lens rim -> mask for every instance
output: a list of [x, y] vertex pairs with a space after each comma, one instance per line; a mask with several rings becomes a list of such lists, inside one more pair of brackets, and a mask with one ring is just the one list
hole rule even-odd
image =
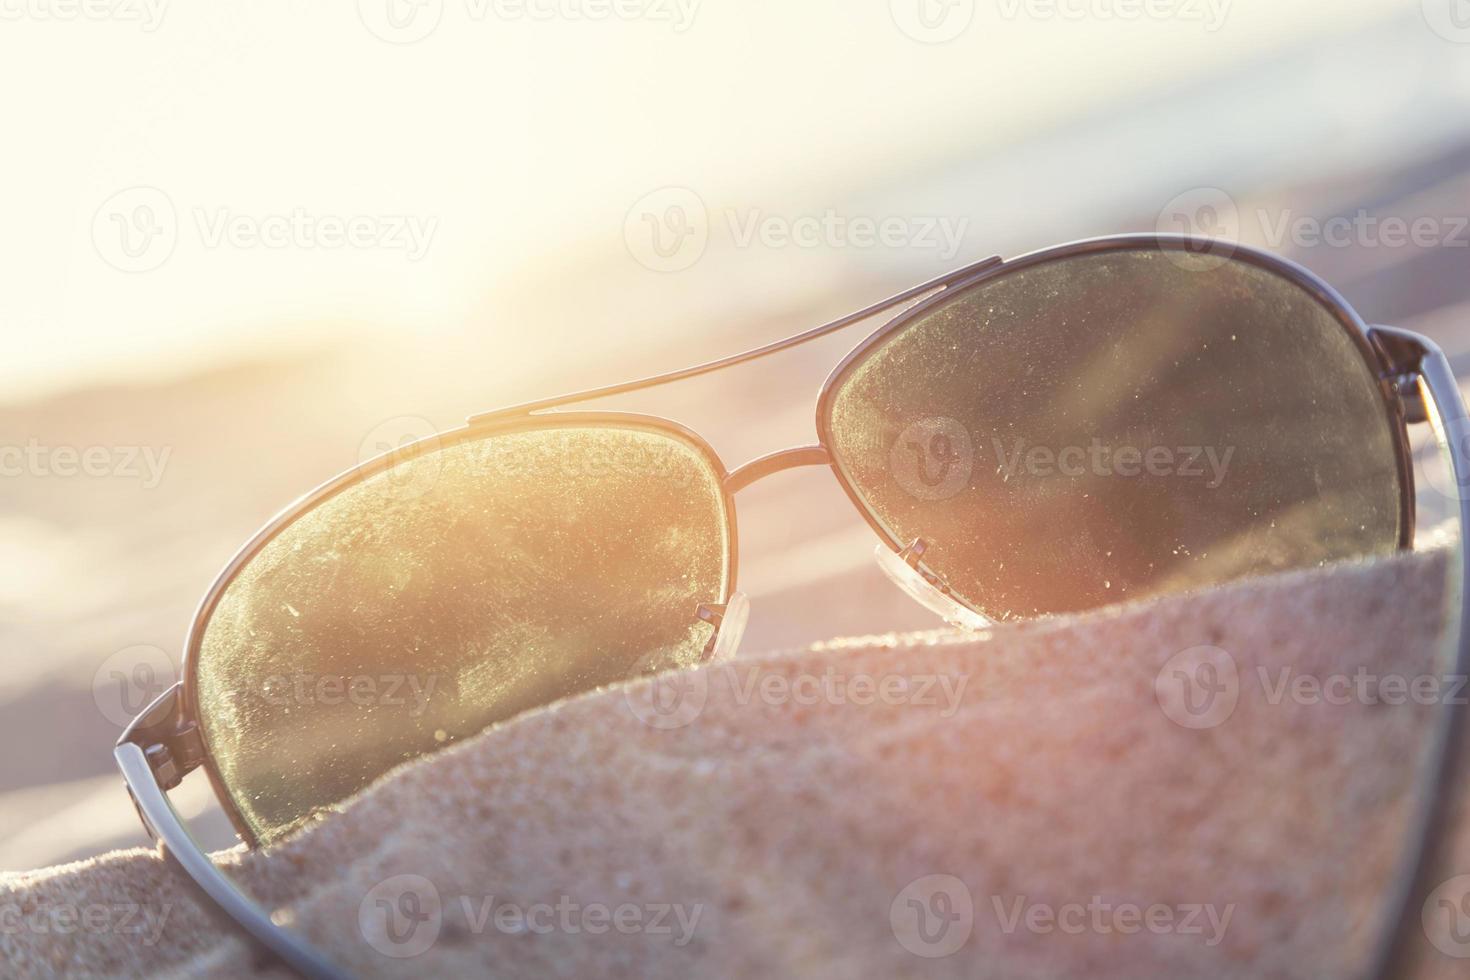
[[[1390, 358], [1379, 346], [1376, 333], [1334, 288], [1306, 268], [1284, 257], [1232, 242], [1181, 235], [1146, 233], [1097, 237], [1042, 249], [984, 268], [971, 277], [954, 282], [899, 314], [859, 343], [830, 373], [821, 388], [816, 407], [816, 427], [820, 445], [825, 449], [832, 474], [865, 521], [888, 547], [900, 553], [911, 543], [900, 540], [866, 504], [844, 471], [833, 435], [833, 413], [836, 396], [855, 369], [886, 342], [917, 319], [956, 298], [967, 289], [1037, 266], [1088, 255], [1155, 250], [1244, 263], [1272, 273], [1309, 293], [1348, 334], [1376, 380], [1379, 395], [1394, 445], [1400, 486], [1399, 551], [1412, 550], [1416, 512], [1412, 452], [1409, 444], [1405, 409], [1389, 382], [1396, 373]], [[957, 594], [953, 598], [977, 613], [981, 611]]]
[[552, 429], [605, 428], [651, 432], [672, 438], [692, 449], [708, 465], [718, 487], [728, 544], [724, 593], [717, 601], [727, 604], [737, 588], [738, 538], [734, 497], [728, 481], [730, 474], [716, 452], [699, 434], [675, 421], [653, 415], [607, 412], [561, 412], [543, 415], [523, 415], [475, 420], [468, 424], [381, 454], [335, 476], [297, 499], [258, 530], [234, 555], [210, 585], [195, 612], [186, 635], [181, 671], [181, 725], [197, 725], [203, 749], [201, 767], [206, 771], [214, 794], [237, 833], [251, 850], [260, 846], [260, 838], [243, 818], [211, 751], [199, 709], [197, 676], [202, 642], [212, 615], [223, 594], [254, 557], [282, 531], [315, 507], [394, 465], [459, 444], [505, 434]]

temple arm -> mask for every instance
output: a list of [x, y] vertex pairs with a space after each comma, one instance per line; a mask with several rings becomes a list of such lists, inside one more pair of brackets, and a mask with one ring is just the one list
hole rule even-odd
[[202, 895], [207, 907], [225, 914], [221, 916], [255, 946], [271, 953], [308, 980], [350, 980], [349, 974], [335, 966], [305, 940], [272, 922], [269, 915], [212, 862], [178, 815], [160, 783], [160, 772], [175, 785], [186, 767], [182, 763], [175, 765], [168, 757], [173, 750], [163, 741], [156, 741], [159, 726], [171, 724], [179, 718], [178, 704], [182, 686], [176, 684], [145, 710], [121, 738], [113, 753], [146, 828], [162, 843], [165, 858], [183, 873]]
[[[1386, 979], [1420, 975], [1419, 960], [1425, 947], [1420, 908], [1452, 857], [1452, 825], [1458, 777], [1462, 763], [1465, 713], [1457, 697], [1442, 705], [1433, 733], [1423, 778], [1430, 781], [1412, 816], [1410, 846], [1390, 897], [1385, 928], [1367, 976]], [[1457, 562], [1449, 565], [1447, 592], [1454, 601], [1445, 618], [1445, 636], [1454, 649], [1447, 651], [1447, 670], [1457, 676], [1470, 676], [1470, 638], [1466, 634], [1465, 612], [1470, 601], [1470, 428], [1470, 420], [1454, 371], [1442, 350], [1429, 339], [1410, 332], [1386, 327], [1371, 328], [1375, 344], [1404, 376], [1415, 383], [1420, 404], [1410, 404], [1410, 422], [1422, 407], [1424, 419], [1433, 424], [1451, 483], [1438, 488], [1457, 503], [1461, 529]]]
[[942, 289], [957, 288], [1005, 264], [1001, 257], [993, 256], [948, 273], [880, 301], [860, 310], [790, 337], [747, 351], [664, 374], [533, 401], [473, 416], [468, 421], [472, 425], [509, 416], [527, 414], [537, 411], [645, 389], [687, 379], [754, 360], [802, 345], [847, 328], [871, 317], [896, 308]]

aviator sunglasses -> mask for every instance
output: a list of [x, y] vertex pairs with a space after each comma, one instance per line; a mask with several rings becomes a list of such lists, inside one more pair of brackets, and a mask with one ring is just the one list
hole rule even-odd
[[[195, 768], [203, 768], [239, 835], [252, 847], [271, 845], [396, 767], [530, 709], [631, 677], [694, 666], [735, 653], [749, 606], [737, 589], [736, 493], [790, 467], [827, 466], [877, 536], [880, 565], [901, 588], [954, 625], [976, 628], [1208, 587], [1240, 578], [1394, 553], [1413, 547], [1415, 496], [1409, 425], [1433, 423], [1464, 531], [1470, 464], [1465, 406], [1448, 361], [1429, 339], [1364, 322], [1332, 288], [1295, 263], [1245, 247], [1155, 234], [1067, 244], [1008, 261], [991, 257], [794, 337], [672, 373], [541, 400], [473, 417], [465, 427], [393, 450], [329, 481], [288, 508], [248, 542], [209, 589], [187, 634], [182, 679], [133, 721], [114, 752], [145, 825], [210, 902], [249, 938], [307, 977], [346, 976], [299, 936], [280, 927], [207, 858], [165, 795]], [[700, 436], [663, 417], [552, 410], [694, 377], [791, 349], [894, 309], [902, 312], [858, 345], [832, 372], [816, 399], [816, 444], [783, 450], [729, 471]], [[1395, 975], [1413, 940], [1419, 897], [1434, 870], [1460, 712], [1446, 704], [1437, 719], [1425, 786], [1374, 954], [1373, 976]], [[349, 679], [409, 670], [437, 681], [425, 699], [330, 699], [303, 709], [277, 689], [286, 677]], [[1466, 576], [1456, 564], [1448, 635], [1459, 674], [1470, 670], [1461, 624]]]

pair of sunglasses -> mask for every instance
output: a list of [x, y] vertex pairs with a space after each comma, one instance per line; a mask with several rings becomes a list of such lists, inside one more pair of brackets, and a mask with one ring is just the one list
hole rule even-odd
[[[269, 845], [340, 804], [389, 770], [530, 709], [634, 676], [694, 666], [735, 652], [749, 607], [737, 589], [736, 493], [768, 476], [798, 466], [827, 466], [876, 534], [881, 565], [897, 584], [953, 624], [971, 627], [1070, 612], [1412, 548], [1416, 499], [1408, 426], [1432, 421], [1446, 452], [1464, 532], [1470, 456], [1465, 407], [1446, 357], [1426, 337], [1365, 323], [1332, 288], [1292, 262], [1244, 247], [1151, 234], [1090, 240], [1007, 260], [991, 257], [797, 336], [685, 370], [516, 406], [473, 418], [466, 427], [391, 451], [333, 479], [292, 505], [248, 542], [207, 592], [187, 636], [182, 679], [132, 722], [114, 753], [145, 824], [169, 856], [244, 933], [307, 977], [343, 976], [319, 951], [278, 926], [207, 859], [165, 795], [192, 769], [203, 768], [240, 836], [252, 847]], [[550, 410], [695, 377], [791, 349], [896, 308], [904, 309], [835, 367], [816, 400], [816, 444], [777, 452], [730, 471], [698, 435], [662, 417]], [[1407, 953], [1439, 837], [1460, 712], [1445, 705], [1437, 723], [1429, 777], [1375, 955], [1374, 975], [1391, 976]], [[1466, 576], [1459, 576], [1450, 633], [1459, 673], [1470, 671], [1460, 620]]]

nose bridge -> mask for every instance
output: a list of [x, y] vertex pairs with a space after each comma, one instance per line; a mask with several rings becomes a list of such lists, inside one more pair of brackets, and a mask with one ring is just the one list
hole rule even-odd
[[831, 461], [829, 452], [824, 446], [816, 445], [782, 450], [757, 459], [739, 467], [725, 478], [725, 488], [732, 495], [762, 479], [782, 471], [804, 466], [829, 465]]

